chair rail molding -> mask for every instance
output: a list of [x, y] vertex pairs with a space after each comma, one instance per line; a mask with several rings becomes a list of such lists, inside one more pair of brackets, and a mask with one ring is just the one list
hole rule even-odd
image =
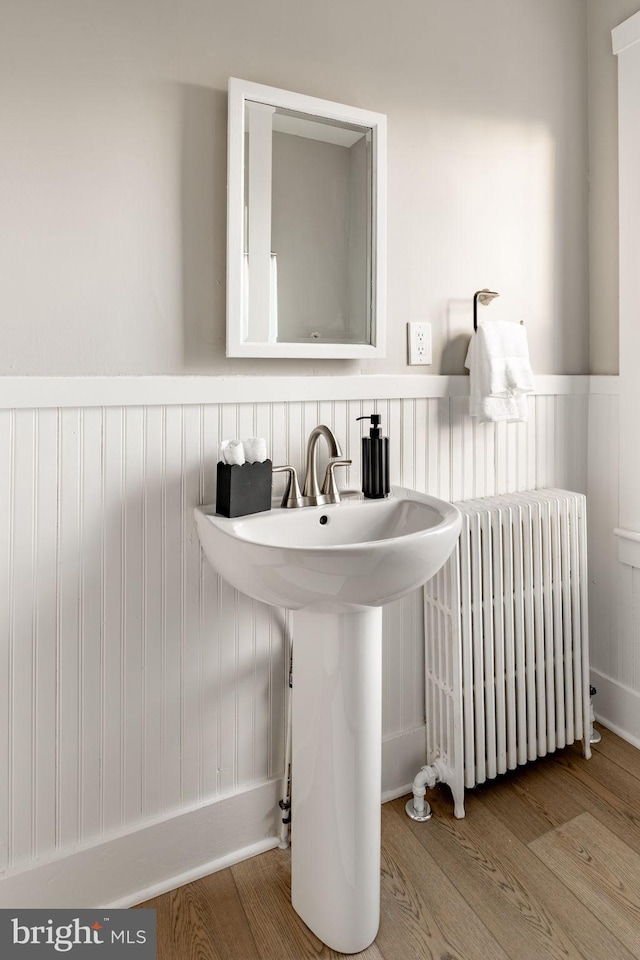
[[[0, 409], [71, 407], [142, 406], [269, 402], [377, 399], [411, 399], [467, 396], [469, 391], [469, 376], [419, 375], [398, 375], [320, 376], [314, 377], [288, 376], [184, 376], [0, 377]], [[586, 375], [538, 375], [535, 379], [535, 393], [541, 395], [588, 394], [595, 391], [611, 392], [615, 377], [597, 377]]]

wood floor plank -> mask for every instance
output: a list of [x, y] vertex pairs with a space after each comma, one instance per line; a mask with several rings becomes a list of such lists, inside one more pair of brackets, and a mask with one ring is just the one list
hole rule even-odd
[[143, 908], [156, 910], [157, 960], [170, 960], [180, 953], [177, 951], [181, 948], [188, 958], [187, 950], [176, 946], [174, 942], [172, 917], [171, 913], [172, 895], [174, 891], [170, 892], [134, 906], [132, 909]]
[[157, 898], [139, 906], [157, 909], [158, 949], [158, 960], [228, 960], [253, 957], [259, 955], [232, 875], [229, 870], [224, 870], [173, 890], [165, 897]]
[[640, 853], [640, 821], [637, 810], [640, 806], [640, 787], [635, 798], [631, 797], [631, 804], [623, 801], [605, 785], [589, 775], [589, 765], [585, 769], [582, 763], [566, 760], [562, 763], [556, 764], [556, 769], [548, 774], [556, 782], [560, 782], [564, 790], [574, 796], [583, 807], [585, 812], [589, 812], [612, 832], [635, 851]]
[[[290, 900], [290, 851], [274, 849], [260, 856], [233, 866], [231, 871], [236, 882], [254, 939], [257, 946], [254, 956], [266, 960], [308, 960], [331, 960], [345, 956], [332, 950], [321, 942], [295, 913]], [[355, 956], [367, 960], [385, 960], [375, 943]], [[283, 954], [283, 945], [287, 945], [287, 952]]]
[[634, 957], [640, 957], [640, 856], [587, 812], [532, 842], [528, 846], [584, 904], [599, 917], [600, 921], [629, 949]]
[[[519, 783], [522, 778], [521, 773], [517, 772], [488, 782], [473, 789], [473, 796], [491, 809], [494, 814], [502, 819], [508, 827], [525, 843], [543, 834], [550, 828], [548, 822], [518, 789]], [[468, 803], [468, 793], [464, 803]]]
[[572, 778], [597, 797], [611, 809], [621, 815], [629, 824], [640, 831], [640, 781], [617, 764], [609, 760], [607, 756], [594, 752], [590, 760], [586, 761], [567, 751], [554, 756], [555, 763], [566, 771]]
[[[425, 825], [407, 821], [414, 834], [432, 855], [512, 960], [585, 960], [599, 960], [615, 956], [617, 960], [631, 960], [635, 955], [624, 948], [599, 921], [515, 835], [470, 792], [467, 798], [467, 817], [459, 821], [441, 810], [442, 796], [433, 791], [435, 817]], [[396, 808], [400, 812], [403, 804], [396, 800]]]
[[[404, 799], [383, 806], [381, 929], [375, 944], [358, 956], [367, 960], [579, 960], [638, 960], [637, 937], [640, 844], [640, 751], [603, 729], [602, 742], [594, 747], [592, 760], [584, 761], [579, 746], [567, 748], [466, 794], [466, 820], [454, 819], [450, 791], [442, 785], [428, 792], [435, 814], [431, 822], [417, 825], [404, 814]], [[274, 850], [140, 905], [158, 910], [158, 960], [324, 960], [343, 956], [324, 947], [296, 915], [290, 903], [290, 852]], [[553, 850], [555, 871], [539, 856]], [[574, 864], [580, 848], [593, 863]], [[577, 826], [582, 844], [572, 835]], [[622, 928], [626, 946], [618, 938]]]
[[386, 805], [383, 814], [381, 903], [382, 918], [377, 942], [386, 960], [406, 960], [413, 957], [422, 960], [488, 960], [509, 960], [507, 955], [429, 853], [413, 835], [399, 814], [390, 805]]
[[586, 810], [573, 794], [564, 789], [558, 781], [548, 775], [556, 768], [551, 757], [547, 757], [488, 782], [484, 785], [474, 789], [474, 794], [489, 809], [504, 822], [508, 829], [526, 844], [550, 829], [570, 820]]
[[597, 725], [597, 729], [602, 738], [601, 743], [592, 745], [592, 750], [594, 754], [605, 756], [611, 761], [617, 764], [635, 777], [640, 779], [640, 750], [601, 725]]
[[640, 806], [638, 802], [638, 795], [640, 788], [640, 779], [627, 769], [625, 765], [617, 763], [601, 750], [594, 750], [591, 759], [586, 761], [572, 749], [553, 755], [556, 761], [562, 763], [569, 763], [574, 771], [581, 770], [591, 778], [598, 781], [610, 790], [630, 807], [635, 809], [640, 820]]

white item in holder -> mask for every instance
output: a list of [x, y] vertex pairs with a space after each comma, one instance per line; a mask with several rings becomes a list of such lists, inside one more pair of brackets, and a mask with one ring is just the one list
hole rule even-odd
[[223, 461], [228, 464], [236, 464], [241, 465], [245, 463], [245, 458], [244, 445], [239, 439], [222, 441], [220, 445], [220, 456]]
[[465, 365], [470, 370], [470, 415], [477, 418], [478, 422], [527, 420], [527, 403], [526, 395], [534, 391], [534, 380], [530, 364], [526, 332], [524, 326], [511, 322], [494, 320], [481, 324], [471, 339]]
[[250, 437], [244, 441], [244, 453], [247, 462], [252, 463], [258, 462], [263, 463], [267, 458], [267, 448], [265, 438]]

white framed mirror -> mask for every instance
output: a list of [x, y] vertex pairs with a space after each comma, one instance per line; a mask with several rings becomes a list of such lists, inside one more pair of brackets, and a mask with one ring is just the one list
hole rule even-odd
[[227, 271], [227, 357], [383, 358], [385, 353], [386, 249], [386, 117], [380, 114], [231, 77], [229, 83]]

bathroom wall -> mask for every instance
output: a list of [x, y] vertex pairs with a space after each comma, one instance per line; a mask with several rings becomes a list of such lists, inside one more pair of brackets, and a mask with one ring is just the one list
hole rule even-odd
[[[0, 240], [0, 373], [33, 375], [233, 373], [274, 374], [407, 373], [405, 323], [413, 319], [433, 322], [434, 373], [461, 373], [474, 290], [488, 285], [502, 293], [491, 314], [526, 321], [536, 373], [587, 373], [588, 367], [586, 10], [583, 0], [400, 0], [391, 7], [385, 0], [331, 0], [315, 5], [290, 1], [216, 0], [58, 0], [6, 0], [0, 10], [0, 203], [4, 224]], [[389, 347], [386, 361], [303, 362], [224, 359], [226, 176], [226, 83], [232, 75], [387, 113], [389, 138], [388, 311]]]
[[[129, 904], [275, 844], [277, 803], [283, 766], [288, 616], [237, 593], [217, 576], [202, 557], [193, 520], [192, 506], [211, 501], [219, 437], [264, 433], [276, 460], [301, 466], [307, 433], [318, 421], [331, 424], [355, 464], [346, 486], [358, 483], [360, 428], [354, 418], [377, 409], [392, 439], [392, 480], [453, 500], [548, 485], [587, 490], [587, 420], [590, 377], [540, 377], [526, 423], [478, 425], [468, 417], [467, 378], [434, 377], [425, 396], [424, 377], [385, 378], [317, 378], [305, 387], [310, 400], [300, 401], [301, 379], [189, 378], [65, 380], [34, 378], [0, 382], [0, 589], [1, 633], [0, 696], [5, 718], [0, 731], [0, 905]], [[389, 606], [384, 612], [383, 792], [386, 797], [404, 792], [425, 759], [422, 601], [419, 592]]]
[[617, 100], [617, 60], [612, 51], [611, 30], [640, 9], [639, 0], [588, 0], [589, 183], [589, 252], [590, 371], [595, 374], [614, 374], [619, 371], [618, 262], [618, 147]]
[[[272, 845], [282, 765], [287, 618], [233, 592], [203, 563], [192, 521], [191, 506], [210, 499], [218, 438], [264, 432], [276, 458], [301, 464], [305, 435], [319, 420], [332, 424], [358, 463], [356, 416], [377, 406], [394, 441], [394, 480], [452, 499], [549, 484], [591, 490], [593, 664], [602, 677], [628, 678], [634, 642], [631, 612], [637, 583], [622, 583], [609, 551], [617, 506], [616, 389], [609, 377], [562, 376], [588, 372], [587, 163], [587, 9], [581, 0], [400, 0], [392, 8], [381, 0], [322, 3], [123, 0], [6, 0], [0, 10], [0, 343], [0, 577], [1, 693], [7, 723], [0, 725], [0, 903], [125, 904]], [[389, 349], [380, 362], [224, 360], [226, 83], [230, 74], [383, 112], [389, 117]], [[471, 294], [486, 285], [501, 291], [490, 315], [526, 320], [535, 372], [541, 374], [527, 424], [478, 427], [466, 416], [466, 380], [406, 368], [405, 321], [428, 320], [434, 325], [434, 373], [460, 373], [471, 326]], [[386, 796], [404, 787], [423, 758], [421, 602], [418, 593], [385, 612], [384, 769]], [[604, 283], [590, 325], [597, 372], [615, 372], [611, 232], [596, 233], [609, 216], [610, 156], [603, 159], [602, 198], [591, 197], [591, 241]], [[588, 0], [591, 47], [608, 3]], [[604, 124], [608, 106], [591, 85], [592, 116]], [[616, 646], [623, 619], [629, 644]]]
[[[598, 672], [598, 711], [609, 725], [640, 747], [640, 707], [637, 618], [634, 614], [638, 604], [640, 556], [640, 510], [638, 494], [638, 471], [640, 467], [635, 440], [640, 393], [638, 389], [637, 363], [640, 353], [637, 318], [639, 306], [637, 256], [640, 205], [638, 201], [637, 174], [640, 152], [638, 133], [640, 74], [640, 13], [636, 12], [615, 29], [613, 41], [618, 79], [617, 115], [618, 125], [618, 172], [619, 274], [619, 327], [620, 361], [618, 421], [611, 440], [602, 436], [601, 425], [595, 417], [591, 426], [594, 456], [606, 456], [611, 464], [609, 470], [616, 480], [615, 513], [609, 517], [614, 523], [616, 544], [610, 544], [603, 572], [605, 589], [599, 597], [608, 629], [608, 640], [602, 659], [594, 664]], [[601, 508], [602, 496], [594, 494], [594, 509]]]
[[619, 540], [613, 531], [620, 526], [619, 512], [620, 496], [619, 429], [623, 396], [619, 378], [593, 377], [594, 391], [590, 399], [588, 473], [590, 648], [592, 682], [597, 691], [593, 701], [596, 718], [640, 748], [640, 661], [638, 653], [640, 639], [636, 612], [640, 598], [640, 570], [619, 561]]

